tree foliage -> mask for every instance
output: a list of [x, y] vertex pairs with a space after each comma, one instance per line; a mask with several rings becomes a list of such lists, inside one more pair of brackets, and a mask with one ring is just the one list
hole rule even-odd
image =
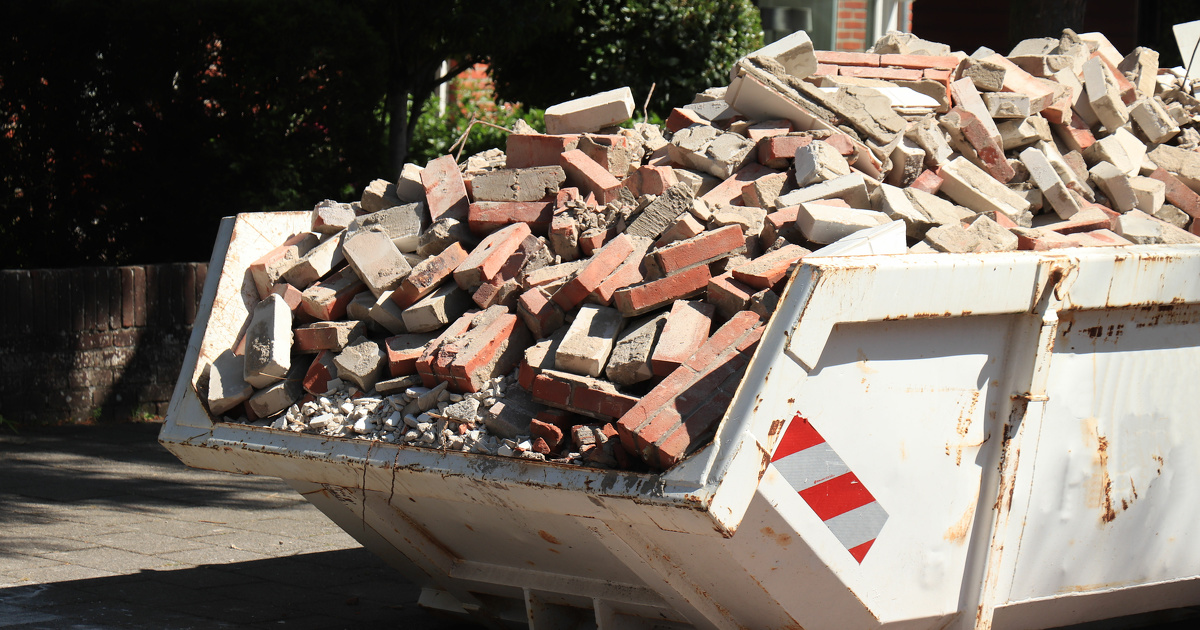
[[5, 3], [0, 10], [0, 123], [0, 200], [0, 267], [58, 266], [208, 259], [219, 217], [246, 211], [302, 207], [342, 190], [357, 190], [379, 172], [381, 125], [376, 114], [379, 92], [365, 85], [383, 72], [375, 52], [380, 46], [360, 13], [342, 11], [334, 0], [285, 3], [222, 0], [164, 3], [141, 0], [95, 2], [55, 0], [36, 3]]
[[[460, 136], [464, 122], [431, 119], [410, 103], [426, 104], [441, 81], [482, 60], [507, 77], [523, 74], [526, 91], [500, 96], [527, 101], [525, 108], [508, 116], [536, 117], [533, 107], [623, 84], [643, 93], [656, 80], [656, 103], [686, 101], [696, 89], [722, 84], [731, 61], [757, 41], [758, 23], [747, 0], [731, 4], [708, 0], [601, 2], [597, 0], [450, 0], [439, 2], [378, 0], [105, 0], [44, 0], [0, 3], [0, 268], [207, 260], [220, 217], [260, 210], [306, 209], [323, 198], [352, 199], [374, 178], [395, 178], [418, 131], [417, 150], [422, 159]], [[476, 127], [466, 152], [504, 141], [502, 132]]]
[[757, 8], [748, 0], [580, 0], [569, 29], [539, 38], [528, 53], [519, 57], [493, 56], [493, 73], [501, 98], [543, 108], [565, 100], [624, 86], [631, 87], [640, 105], [654, 83], [649, 109], [665, 117], [671, 107], [690, 102], [695, 93], [713, 86], [726, 86], [733, 63], [742, 55], [761, 46], [761, 25]]

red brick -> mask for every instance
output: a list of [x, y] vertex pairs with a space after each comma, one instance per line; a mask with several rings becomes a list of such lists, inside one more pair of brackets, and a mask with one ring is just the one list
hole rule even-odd
[[509, 134], [506, 143], [506, 168], [512, 169], [542, 166], [558, 166], [561, 153], [577, 148], [579, 135]]
[[467, 332], [478, 311], [469, 311], [461, 317], [453, 322], [437, 337], [426, 346], [416, 362], [417, 373], [421, 375], [423, 383], [426, 387], [434, 387], [439, 381], [434, 368], [434, 364], [443, 345]]
[[279, 295], [282, 297], [294, 316], [304, 314], [303, 308], [302, 293], [300, 290], [285, 282], [279, 282], [272, 288], [271, 293]]
[[672, 407], [666, 406], [659, 409], [645, 424], [632, 434], [633, 453], [647, 463], [656, 462], [654, 445], [674, 432], [682, 424], [682, 419], [678, 411]]
[[684, 108], [674, 108], [665, 122], [666, 129], [673, 133], [695, 124], [709, 125], [709, 122], [693, 110]]
[[[823, 141], [838, 150], [839, 154], [848, 158], [856, 153], [853, 142], [847, 134], [838, 133], [832, 135]], [[853, 163], [854, 159], [849, 161]]]
[[461, 244], [457, 242], [452, 244], [436, 256], [430, 257], [414, 266], [409, 274], [392, 294], [390, 299], [403, 309], [408, 307], [435, 290], [467, 258], [468, 254]]
[[816, 51], [815, 53], [818, 63], [833, 64], [840, 66], [873, 66], [878, 67], [880, 64], [881, 56], [877, 54], [831, 51]]
[[535, 338], [545, 338], [564, 324], [564, 312], [538, 288], [533, 288], [521, 294], [517, 302], [517, 311]]
[[250, 264], [248, 269], [253, 279], [260, 299], [264, 299], [269, 295], [274, 284], [279, 281], [283, 274], [318, 242], [316, 235], [306, 232], [290, 236], [284, 243], [268, 252]]
[[948, 89], [950, 84], [953, 80], [954, 76], [952, 71], [935, 69], [926, 69], [921, 72], [924, 80], [933, 80], [943, 84], [947, 87], [946, 98], [946, 102], [950, 102], [950, 94]]
[[623, 233], [618, 235], [595, 254], [587, 264], [575, 277], [565, 284], [554, 294], [553, 299], [565, 312], [574, 309], [591, 293], [596, 290], [605, 279], [619, 267], [634, 250], [633, 241]]
[[1054, 91], [1050, 86], [1053, 82], [1044, 82], [1034, 77], [1006, 58], [995, 52], [982, 60], [1004, 65], [1006, 71], [1003, 83], [1002, 91], [1016, 92], [1028, 95], [1031, 100], [1031, 110], [1040, 111], [1051, 104]]
[[[654, 243], [654, 247], [663, 247], [677, 241], [691, 238], [700, 234], [705, 230], [705, 226], [701, 223], [689, 212], [684, 212], [680, 216]], [[780, 173], [781, 177], [787, 174]], [[752, 184], [747, 184], [747, 186], [752, 186]]]
[[[579, 237], [578, 242], [580, 250], [583, 256], [592, 256], [597, 250], [601, 249], [611, 236], [615, 236], [615, 228], [603, 231], [593, 231]], [[609, 233], [614, 231], [614, 235]]]
[[[585, 135], [589, 142], [580, 144], [578, 148], [613, 175], [619, 179], [626, 176], [631, 165], [628, 157], [631, 146], [630, 141], [624, 135], [616, 134], [600, 134], [593, 133]], [[618, 152], [625, 155], [625, 157], [618, 156]]]
[[816, 70], [813, 74], [813, 76], [837, 76], [839, 71], [839, 67], [831, 64], [818, 64]]
[[645, 194], [662, 195], [667, 189], [679, 183], [673, 168], [668, 166], [643, 166], [635, 170], [623, 183], [635, 197]]
[[1006, 229], [1009, 229], [1019, 227], [1009, 216], [1002, 212], [995, 212], [993, 215], [993, 219], [997, 224]]
[[633, 243], [633, 250], [618, 267], [591, 292], [590, 296], [605, 305], [610, 304], [614, 293], [619, 290], [641, 282], [644, 278], [642, 261], [645, 256], [650, 244], [649, 239], [631, 239]]
[[572, 395], [572, 387], [571, 383], [559, 380], [550, 375], [543, 373], [536, 376], [533, 381], [532, 395], [537, 400], [566, 406], [570, 406]]
[[768, 167], [779, 169], [786, 168], [789, 162], [794, 159], [796, 150], [809, 144], [813, 140], [810, 136], [790, 135], [772, 136], [759, 141], [757, 147], [757, 162]]
[[667, 321], [651, 355], [651, 366], [655, 376], [665, 376], [681, 365], [699, 349], [707, 341], [716, 307], [706, 303], [684, 300], [679, 300], [674, 303]]
[[[361, 281], [350, 267], [346, 267], [342, 270], [306, 289], [303, 295], [303, 310], [318, 320], [327, 321], [339, 320], [344, 318], [347, 305], [357, 294], [366, 290], [366, 285]], [[321, 292], [317, 289], [332, 289], [335, 293], [331, 300], [324, 296], [314, 299]]]
[[996, 143], [984, 123], [977, 117], [961, 107], [954, 107], [945, 115], [941, 119], [941, 124], [945, 127], [949, 126], [957, 128], [970, 145], [975, 148], [978, 159], [983, 163], [984, 170], [995, 179], [1002, 183], [1008, 182], [1015, 176], [1015, 172], [1005, 157], [1002, 146]]
[[[711, 206], [732, 205], [741, 197], [743, 186], [761, 177], [772, 174], [778, 171], [756, 163], [751, 163], [744, 167], [733, 175], [700, 197]], [[777, 138], [769, 138], [768, 142]]]
[[716, 308], [718, 316], [723, 319], [731, 317], [739, 311], [746, 309], [754, 292], [752, 288], [734, 279], [731, 270], [721, 275], [714, 277], [709, 281], [704, 299]]
[[586, 387], [576, 384], [573, 389], [571, 404], [572, 407], [598, 415], [614, 418], [619, 418], [635, 406], [639, 399], [635, 397], [599, 388]]
[[764, 224], [762, 235], [764, 243], [774, 243], [780, 236], [792, 242], [802, 238], [795, 223], [798, 215], [799, 206], [793, 206], [780, 209], [767, 215]]
[[794, 128], [790, 120], [782, 119], [761, 122], [750, 126], [746, 131], [748, 138], [757, 143], [767, 137], [782, 136], [791, 132]]
[[560, 445], [562, 444], [564, 433], [562, 429], [554, 424], [543, 421], [537, 418], [533, 418], [530, 424], [530, 437], [536, 439], [543, 440], [551, 452], [558, 451]]
[[672, 274], [655, 281], [619, 290], [613, 294], [613, 300], [624, 316], [629, 317], [642, 314], [676, 300], [691, 297], [703, 291], [711, 277], [707, 265], [699, 265], [687, 270]]
[[797, 245], [787, 245], [741, 265], [733, 269], [733, 276], [738, 280], [750, 286], [760, 290], [770, 288], [785, 276], [792, 265], [811, 252]]
[[656, 416], [661, 408], [673, 406], [677, 396], [696, 378], [695, 372], [685, 367], [675, 370], [639, 400], [637, 404], [623, 415], [615, 425], [623, 445], [632, 453], [636, 453], [638, 449], [634, 437], [642, 427]]
[[1065, 125], [1061, 124], [1054, 125], [1054, 129], [1067, 147], [1072, 150], [1084, 151], [1094, 144], [1096, 140], [1089, 127], [1078, 115], [1072, 112], [1070, 123]]
[[748, 334], [761, 324], [761, 318], [756, 314], [750, 311], [741, 311], [733, 316], [715, 332], [711, 336], [684, 365], [693, 371], [700, 372], [707, 370], [720, 354], [728, 348], [734, 347]]
[[898, 80], [917, 81], [923, 78], [922, 70], [914, 69], [871, 67], [841, 67], [839, 70], [839, 75], [852, 77], [889, 80]]
[[1125, 105], [1131, 105], [1137, 98], [1136, 90], [1133, 85], [1118, 68], [1113, 65], [1099, 50], [1091, 54], [1091, 57], [1099, 57], [1102, 62], [1108, 67], [1110, 74], [1114, 77], [1117, 88]]
[[678, 412], [685, 416], [699, 408], [709, 400], [722, 382], [742, 371], [749, 361], [749, 355], [731, 348], [721, 354], [707, 370], [699, 374], [692, 384], [676, 397], [675, 407]]
[[1048, 230], [1037, 230], [1035, 236], [1029, 236], [1030, 232], [1017, 233], [1019, 250], [1043, 251], [1053, 249], [1067, 247], [1074, 247], [1075, 243], [1071, 238]]
[[322, 351], [317, 354], [305, 375], [302, 382], [303, 389], [313, 395], [321, 395], [328, 391], [328, 381], [332, 379], [336, 373], [336, 367], [333, 361], [333, 354], [327, 351]]
[[508, 374], [513, 366], [506, 363], [506, 358], [515, 365], [515, 361], [519, 354], [516, 350], [524, 348], [528, 341], [528, 333], [515, 315], [504, 314], [486, 325], [473, 330], [464, 350], [456, 355], [449, 368], [460, 392], [478, 392], [486, 385], [488, 380], [499, 374]]
[[722, 390], [702, 407], [680, 423], [671, 433], [657, 441], [652, 448], [653, 456], [646, 458], [647, 463], [652, 463], [663, 469], [667, 469], [679, 462], [691, 451], [693, 447], [708, 438], [726, 412], [732, 400], [733, 392]]
[[1165, 184], [1165, 198], [1167, 202], [1179, 208], [1195, 219], [1200, 217], [1200, 195], [1188, 188], [1183, 182], [1161, 167], [1153, 171], [1149, 176]]
[[479, 202], [470, 204], [468, 218], [469, 229], [474, 233], [481, 235], [490, 233], [511, 224], [520, 222], [528, 224], [533, 233], [541, 235], [547, 234], [555, 207], [555, 202], [536, 201], [538, 202]]
[[910, 183], [909, 187], [924, 191], [930, 194], [936, 194], [939, 190], [944, 180], [931, 170], [926, 169], [915, 179]]
[[426, 192], [426, 201], [432, 222], [443, 218], [453, 218], [465, 221], [468, 216], [469, 204], [465, 185], [458, 166], [452, 156], [446, 155], [430, 161], [421, 173], [421, 180]]
[[453, 272], [456, 283], [462, 288], [472, 292], [482, 283], [493, 278], [508, 259], [521, 245], [523, 240], [532, 233], [525, 223], [516, 223], [486, 236]]
[[708, 231], [694, 238], [678, 242], [653, 252], [659, 267], [664, 274], [671, 274], [693, 266], [706, 263], [727, 256], [735, 250], [745, 245], [745, 239], [740, 226], [730, 225], [714, 230]]
[[1039, 114], [1050, 122], [1057, 124], [1069, 124], [1073, 114], [1073, 103], [1070, 94], [1052, 103], [1040, 111]]
[[559, 163], [564, 169], [568, 182], [582, 191], [594, 194], [600, 203], [609, 203], [618, 198], [621, 182], [602, 166], [589, 157], [582, 151], [575, 149], [561, 154]]
[[554, 425], [564, 432], [569, 431], [575, 422], [576, 415], [564, 410], [551, 408], [537, 412], [536, 418], [540, 421]]
[[1119, 214], [1097, 204], [1089, 204], [1085, 207], [1100, 208], [1109, 211], [1102, 216], [1080, 219], [1071, 219], [1046, 225], [1041, 228], [1064, 235], [1103, 229], [1111, 229], [1111, 223]]
[[880, 58], [880, 65], [914, 69], [941, 69], [947, 71], [956, 69], [959, 63], [958, 58], [953, 56], [945, 56], [898, 54], [882, 54]]
[[413, 347], [398, 346], [394, 342], [398, 336], [385, 339], [384, 345], [386, 350], [390, 377], [394, 378], [418, 373], [417, 361], [425, 350], [425, 346]]

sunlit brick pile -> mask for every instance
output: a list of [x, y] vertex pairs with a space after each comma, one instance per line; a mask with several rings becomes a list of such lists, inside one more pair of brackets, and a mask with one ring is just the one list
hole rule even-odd
[[1022, 41], [1007, 57], [983, 48], [970, 56], [907, 34], [890, 33], [866, 53], [815, 52], [804, 32], [794, 34], [737, 62], [728, 87], [711, 89], [671, 114], [664, 128], [630, 121], [636, 110], [628, 87], [548, 108], [544, 134], [524, 126], [511, 130], [506, 148], [457, 163], [451, 155], [405, 168], [396, 182], [376, 180], [355, 203], [321, 202], [312, 211], [311, 231], [295, 235], [249, 266], [260, 300], [239, 342], [213, 362], [202, 385], [213, 417], [289, 430], [402, 445], [637, 470], [665, 470], [707, 442], [724, 415], [794, 267], [807, 256], [984, 252], [1200, 241], [1200, 137], [1195, 124], [1200, 107], [1181, 69], [1158, 69], [1157, 52], [1141, 48], [1122, 56], [1101, 34], [1065, 32], [1061, 38]]

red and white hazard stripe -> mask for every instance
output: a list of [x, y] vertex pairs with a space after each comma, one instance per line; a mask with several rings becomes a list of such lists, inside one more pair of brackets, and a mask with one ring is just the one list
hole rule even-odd
[[793, 487], [855, 559], [861, 564], [887, 519], [887, 513], [845, 463], [807, 420], [797, 414], [785, 432], [772, 458], [772, 463], [778, 471]]

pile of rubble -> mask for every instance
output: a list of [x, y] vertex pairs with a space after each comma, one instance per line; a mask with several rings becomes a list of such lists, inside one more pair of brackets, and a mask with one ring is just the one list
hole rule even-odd
[[522, 126], [509, 135], [506, 149], [473, 156], [461, 168], [450, 155], [404, 169], [397, 182], [376, 180], [355, 203], [321, 202], [311, 212], [311, 231], [294, 235], [249, 266], [260, 299], [238, 343], [213, 362], [199, 384], [213, 416], [287, 430], [460, 451], [631, 469], [666, 469], [712, 438], [793, 269], [805, 256], [1039, 250], [1063, 247], [1200, 242], [1199, 103], [1180, 69], [1159, 70], [1155, 51], [1140, 48], [1122, 57], [1102, 35], [1067, 32], [1059, 39], [1025, 40], [1006, 57], [984, 48], [970, 56], [909, 35], [889, 33], [868, 53], [815, 52], [806, 34], [798, 32], [737, 62], [728, 87], [709, 90], [671, 113], [664, 129], [643, 122], [619, 129], [634, 113], [628, 87], [561, 104], [546, 110], [544, 134]]

